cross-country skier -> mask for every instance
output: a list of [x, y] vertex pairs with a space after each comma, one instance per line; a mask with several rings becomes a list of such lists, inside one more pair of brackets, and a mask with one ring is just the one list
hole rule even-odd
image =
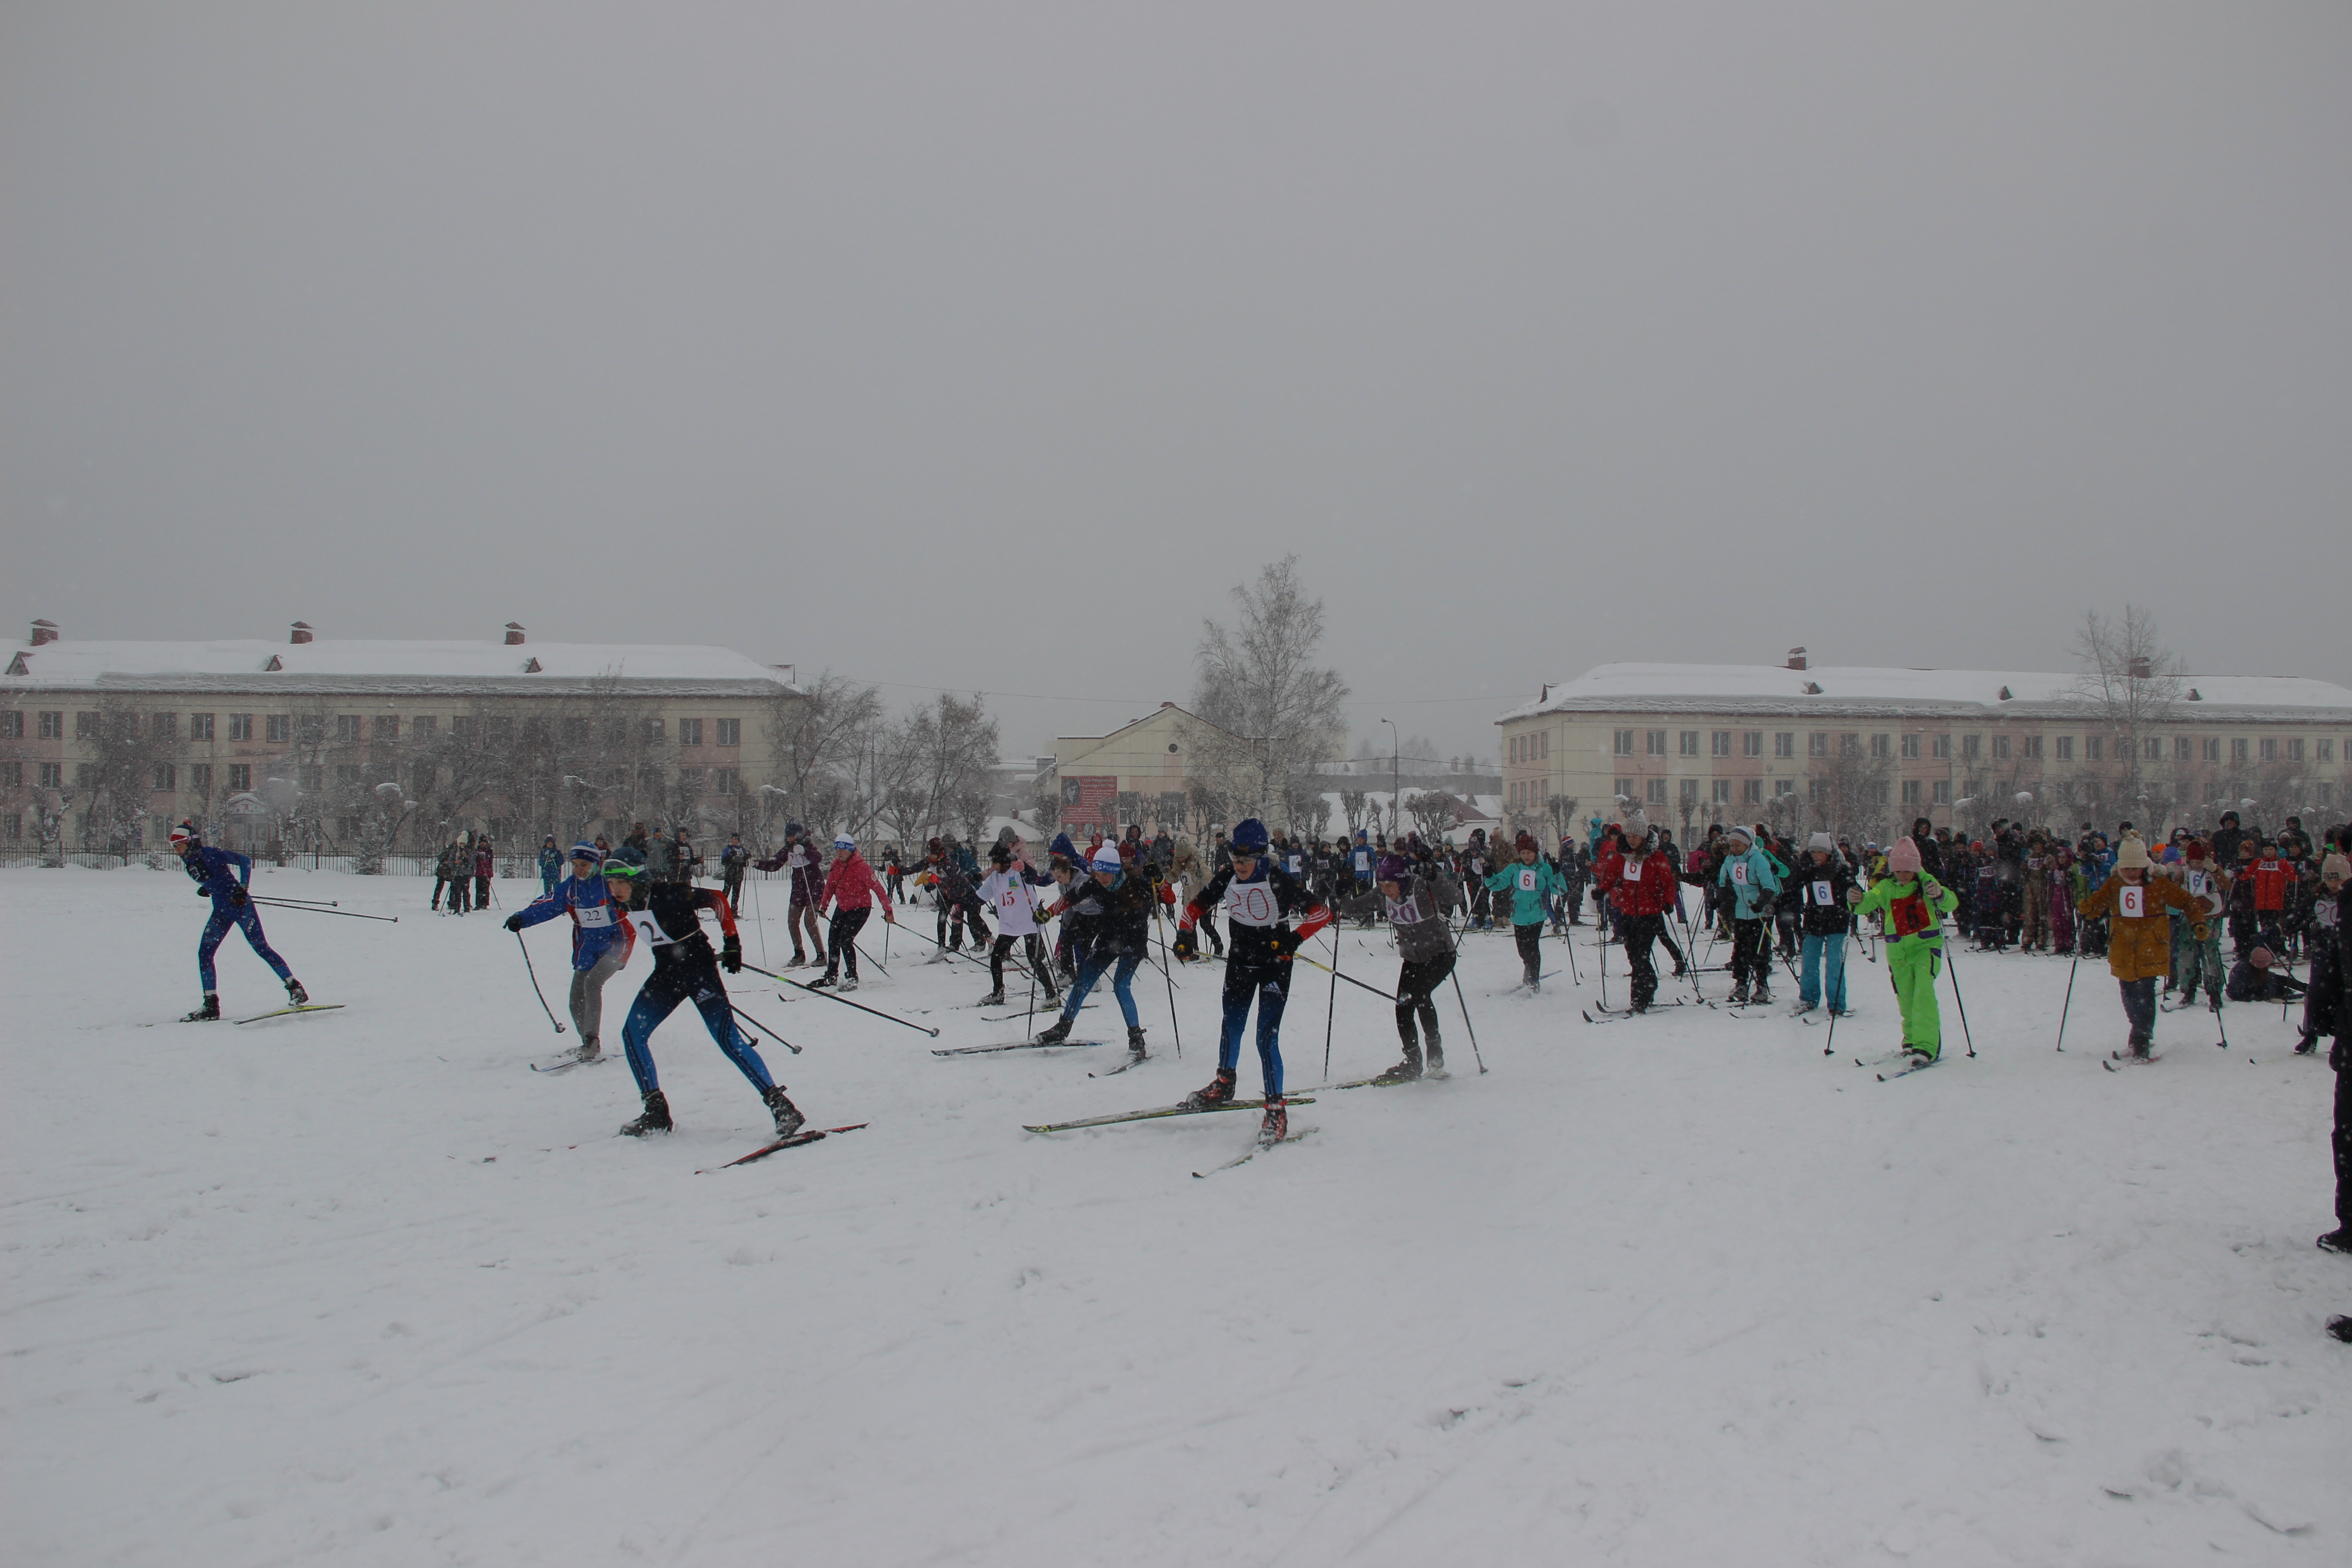
[[1060, 1017], [1036, 1037], [1039, 1045], [1053, 1045], [1067, 1039], [1087, 996], [1107, 972], [1111, 974], [1115, 994], [1127, 1026], [1131, 1058], [1140, 1061], [1149, 1056], [1131, 986], [1132, 977], [1149, 949], [1149, 925], [1153, 907], [1153, 885], [1145, 871], [1123, 859], [1118, 845], [1106, 843], [1097, 847], [1085, 878], [1074, 877], [1053, 912], [1076, 917], [1078, 971], [1063, 1001]]
[[[835, 906], [827, 934], [825, 974], [812, 984], [812, 989], [837, 987], [844, 992], [859, 988], [856, 936], [870, 916], [874, 903], [879, 900], [886, 923], [895, 923], [896, 917], [887, 889], [857, 851], [855, 840], [845, 834], [835, 837], [833, 861], [821, 889], [819, 913], [827, 902]], [[839, 977], [845, 959], [846, 978]]]
[[1831, 1014], [1841, 1016], [1848, 1011], [1844, 965], [1845, 939], [1852, 923], [1847, 894], [1854, 886], [1852, 869], [1835, 851], [1834, 842], [1827, 832], [1817, 832], [1809, 839], [1806, 862], [1798, 868], [1794, 886], [1801, 899], [1801, 959], [1799, 985], [1800, 1014], [1811, 1012], [1826, 999]]
[[1462, 894], [1454, 879], [1430, 868], [1416, 870], [1404, 858], [1390, 853], [1377, 861], [1374, 890], [1341, 900], [1335, 910], [1340, 914], [1365, 914], [1376, 909], [1384, 912], [1397, 939], [1402, 963], [1397, 981], [1395, 1016], [1403, 1048], [1402, 1061], [1380, 1075], [1376, 1082], [1397, 1083], [1444, 1074], [1444, 1054], [1433, 993], [1453, 971], [1457, 958], [1450, 924], [1450, 912], [1464, 907]]
[[1558, 870], [1541, 860], [1538, 847], [1532, 835], [1522, 830], [1514, 840], [1515, 859], [1486, 879], [1486, 889], [1507, 900], [1517, 949], [1524, 967], [1522, 985], [1533, 994], [1540, 992], [1540, 942], [1548, 913], [1547, 900], [1566, 890], [1566, 884]]
[[[1278, 1027], [1286, 1006], [1292, 957], [1300, 946], [1332, 920], [1331, 910], [1312, 899], [1296, 879], [1267, 859], [1268, 837], [1264, 823], [1253, 816], [1235, 826], [1230, 846], [1231, 862], [1186, 907], [1173, 952], [1181, 962], [1194, 958], [1193, 926], [1221, 900], [1224, 902], [1232, 939], [1223, 994], [1223, 1016], [1218, 1069], [1212, 1081], [1183, 1102], [1196, 1109], [1225, 1104], [1234, 1098], [1239, 1051], [1253, 997], [1258, 1005], [1256, 1041], [1264, 1083], [1265, 1114], [1260, 1133], [1261, 1143], [1277, 1142], [1288, 1134]], [[1295, 931], [1286, 918], [1298, 909], [1306, 913]]]
[[1644, 814], [1637, 807], [1629, 810], [1622, 823], [1622, 838], [1608, 845], [1595, 874], [1594, 897], [1607, 903], [1632, 973], [1632, 1012], [1642, 1013], [1649, 1009], [1658, 986], [1651, 946], [1664, 932], [1666, 910], [1678, 906], [1680, 881], [1670, 853], [1657, 851]]
[[1917, 843], [1907, 837], [1897, 840], [1886, 856], [1887, 877], [1868, 889], [1850, 889], [1846, 896], [1858, 915], [1881, 914], [1889, 978], [1897, 998], [1903, 1036], [1902, 1049], [1934, 1062], [1940, 1055], [1940, 1010], [1934, 985], [1940, 972], [1944, 938], [1942, 920], [1958, 907], [1958, 894], [1923, 872]]
[[592, 844], [578, 843], [571, 849], [570, 874], [549, 892], [507, 920], [505, 929], [514, 932], [568, 913], [572, 925], [572, 981], [567, 1003], [579, 1038], [572, 1054], [582, 1062], [597, 1060], [601, 1053], [602, 992], [607, 980], [625, 966], [634, 948], [635, 926], [617, 917], [602, 869], [603, 858]]
[[740, 834], [730, 834], [720, 856], [720, 874], [722, 889], [731, 906], [740, 904], [742, 897], [742, 888], [751, 859], [750, 851], [741, 844]]
[[1004, 1000], [1003, 963], [1018, 939], [1024, 945], [1024, 957], [1049, 1005], [1057, 1005], [1059, 999], [1049, 955], [1039, 934], [1034, 888], [1052, 885], [1052, 879], [1023, 863], [1015, 866], [1012, 847], [1001, 842], [988, 850], [992, 870], [977, 889], [982, 900], [998, 912], [997, 934], [991, 951], [992, 993], [982, 999], [982, 1005], [1002, 1005]]
[[248, 891], [252, 868], [250, 858], [233, 851], [204, 847], [194, 825], [184, 821], [170, 831], [170, 841], [200, 894], [212, 900], [212, 912], [198, 943], [198, 964], [203, 992], [202, 1005], [183, 1021], [214, 1021], [221, 1017], [214, 962], [215, 952], [232, 925], [241, 932], [253, 951], [273, 970], [286, 988], [290, 1005], [307, 1005], [308, 994], [268, 941]]
[[1731, 964], [1735, 985], [1729, 1001], [1734, 1005], [1770, 1001], [1771, 939], [1767, 922], [1776, 896], [1782, 887], [1781, 868], [1771, 856], [1757, 847], [1751, 830], [1736, 824], [1727, 831], [1727, 849], [1717, 872], [1717, 881], [1729, 900], [1733, 935]]
[[2077, 908], [2082, 914], [2110, 917], [2109, 965], [2118, 983], [2129, 1025], [2128, 1046], [2133, 1058], [2149, 1060], [2157, 1013], [2157, 985], [2169, 972], [2170, 931], [2166, 910], [2178, 907], [2193, 919], [2192, 938], [2201, 944], [2209, 935], [2201, 904], [2175, 882], [2149, 876], [2150, 857], [2137, 834], [2126, 834], [2118, 847], [2116, 874], [2084, 899]]
[[[643, 1114], [619, 1130], [628, 1137], [671, 1130], [674, 1123], [649, 1051], [649, 1036], [681, 1002], [692, 1001], [718, 1046], [761, 1093], [780, 1140], [793, 1136], [803, 1125], [803, 1116], [772, 1079], [757, 1048], [737, 1026], [719, 971], [740, 972], [743, 958], [732, 910], [723, 894], [681, 882], [656, 880], [640, 868], [617, 858], [606, 861], [604, 871], [612, 902], [654, 950], [655, 969], [638, 993], [624, 1026], [625, 1050], [643, 1101]], [[724, 937], [723, 948], [715, 954], [698, 918], [705, 909], [717, 912]]]
[[755, 863], [761, 871], [789, 870], [788, 926], [794, 952], [785, 968], [798, 968], [811, 962], [802, 943], [804, 924], [807, 942], [821, 961], [827, 947], [816, 916], [825, 876], [822, 857], [802, 824], [794, 820], [786, 825], [785, 842], [774, 857]]

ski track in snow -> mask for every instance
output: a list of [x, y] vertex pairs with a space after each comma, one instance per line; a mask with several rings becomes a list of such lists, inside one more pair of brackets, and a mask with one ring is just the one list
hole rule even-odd
[[[1020, 1125], [1168, 1101], [1210, 1074], [1219, 970], [1187, 973], [1180, 1064], [1158, 975], [1136, 980], [1156, 1058], [1142, 1073], [1092, 1080], [1079, 1055], [930, 1056], [1003, 1035], [964, 1008], [986, 979], [969, 966], [906, 966], [857, 998], [941, 1026], [938, 1042], [859, 1013], [740, 976], [735, 987], [807, 1050], [764, 1052], [815, 1125], [873, 1124], [734, 1171], [693, 1173], [767, 1141], [765, 1113], [686, 1008], [653, 1041], [680, 1131], [642, 1144], [613, 1134], [636, 1106], [625, 1069], [535, 1076], [524, 1065], [558, 1048], [499, 914], [432, 917], [425, 883], [264, 869], [257, 888], [403, 916], [397, 927], [266, 909], [268, 931], [316, 997], [345, 1011], [240, 1026], [169, 1023], [192, 1005], [201, 907], [179, 875], [6, 870], [6, 1012], [5, 1523], [10, 1562], [127, 1564], [922, 1563], [2153, 1563], [2237, 1558], [2336, 1564], [2352, 1555], [2352, 1353], [2319, 1328], [2352, 1304], [2352, 1266], [2311, 1246], [2329, 1221], [2328, 1075], [2270, 1009], [2232, 1009], [2230, 1052], [2212, 1048], [2204, 1015], [2159, 1019], [2163, 1064], [2121, 1079], [2096, 1065], [2123, 1030], [2104, 968], [2079, 973], [2065, 1055], [2052, 1052], [2064, 962], [1958, 953], [1979, 1058], [1969, 1061], [1947, 994], [1948, 1061], [1918, 1079], [1881, 1085], [1848, 1056], [1893, 1045], [1884, 967], [1849, 964], [1856, 1006], [1826, 1059], [1821, 1029], [1694, 1008], [1593, 1028], [1597, 953], [1534, 998], [1480, 1003], [1519, 973], [1508, 935], [1469, 935], [1463, 967], [1490, 1075], [1478, 1077], [1452, 994], [1443, 996], [1450, 1082], [1322, 1096], [1316, 1135], [1205, 1184], [1189, 1173], [1247, 1145], [1254, 1116], [1202, 1116], [1037, 1137]], [[1374, 1073], [1398, 1055], [1389, 1005], [1340, 985], [1333, 1079]], [[1319, 1082], [1328, 976], [1306, 971], [1285, 1030], [1294, 1092]], [[219, 956], [226, 1008], [251, 1012], [280, 993], [235, 935]], [[1381, 940], [1347, 933], [1349, 973], [1392, 983]], [[642, 953], [607, 990], [608, 1049], [648, 962]], [[563, 936], [530, 933], [550, 1000], [561, 997]]]

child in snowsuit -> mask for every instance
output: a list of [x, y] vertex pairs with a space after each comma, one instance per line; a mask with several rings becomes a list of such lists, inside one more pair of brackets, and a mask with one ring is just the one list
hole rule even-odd
[[2176, 883], [2149, 876], [2150, 857], [2137, 835], [2126, 835], [2118, 848], [2116, 872], [2078, 905], [2079, 913], [2109, 918], [2109, 967], [2117, 980], [2129, 1026], [2128, 1047], [2132, 1059], [2149, 1060], [2157, 1013], [2157, 986], [2169, 971], [2170, 935], [2167, 910], [2177, 907], [2194, 917], [2193, 938], [2201, 943], [2209, 934], [2201, 906]]
[[1515, 839], [1516, 863], [1505, 866], [1485, 880], [1488, 890], [1506, 901], [1524, 973], [1522, 984], [1531, 993], [1540, 992], [1540, 942], [1546, 919], [1546, 899], [1565, 891], [1567, 886], [1556, 869], [1541, 861], [1533, 836], [1522, 831]]
[[1727, 833], [1727, 848], [1715, 877], [1723, 896], [1727, 901], [1733, 928], [1731, 963], [1735, 984], [1730, 1002], [1735, 1005], [1769, 1001], [1771, 957], [1767, 918], [1782, 884], [1781, 868], [1771, 857], [1756, 848], [1750, 831], [1736, 825]]
[[1958, 895], [1921, 871], [1921, 857], [1914, 839], [1899, 838], [1887, 857], [1888, 877], [1866, 890], [1850, 889], [1847, 899], [1858, 914], [1882, 914], [1889, 979], [1897, 996], [1903, 1032], [1902, 1048], [1933, 1060], [1940, 1056], [1940, 1011], [1934, 986], [1940, 972], [1944, 938], [1941, 921], [1958, 907]]
[[1852, 923], [1847, 895], [1854, 887], [1853, 869], [1837, 855], [1830, 834], [1817, 831], [1809, 841], [1806, 864], [1799, 866], [1791, 885], [1801, 900], [1801, 962], [1799, 984], [1800, 1012], [1811, 1012], [1825, 1000], [1832, 1016], [1847, 1013], [1844, 960], [1845, 939]]

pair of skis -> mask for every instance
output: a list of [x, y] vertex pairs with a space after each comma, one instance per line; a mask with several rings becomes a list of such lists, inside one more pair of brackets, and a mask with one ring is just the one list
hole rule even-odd
[[1099, 1047], [1107, 1042], [1088, 1039], [1066, 1039], [1049, 1043], [1031, 1040], [972, 1047], [933, 1048], [931, 1054], [942, 1058], [1032, 1049], [1055, 1050]]
[[342, 1009], [344, 1004], [306, 1004], [276, 1009], [234, 1021], [237, 1025], [250, 1024], [270, 1018]]
[[1615, 1008], [1595, 1004], [1580, 1011], [1586, 1023], [1592, 1024], [1622, 1021], [1634, 1016], [1650, 1015], [1672, 1008], [1694, 1005], [1686, 1001], [1678, 1000], [1670, 1002], [1654, 1003], [1638, 1014], [1629, 1008]]
[[1940, 1056], [1930, 1057], [1922, 1052], [1906, 1048], [1867, 1058], [1856, 1058], [1854, 1061], [1857, 1067], [1878, 1069], [1876, 1075], [1878, 1081], [1890, 1081], [1933, 1067], [1941, 1059]]
[[[818, 1130], [805, 1130], [787, 1138], [770, 1142], [739, 1158], [709, 1170], [722, 1170], [753, 1163], [782, 1150], [803, 1146], [824, 1139], [829, 1136], [849, 1132], [867, 1127], [869, 1123], [859, 1123]], [[698, 1170], [695, 1173], [709, 1173], [708, 1170]]]

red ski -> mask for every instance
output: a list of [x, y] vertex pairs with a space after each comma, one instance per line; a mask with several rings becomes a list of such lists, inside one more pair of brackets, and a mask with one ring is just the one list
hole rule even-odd
[[[860, 1130], [871, 1124], [859, 1123], [820, 1130], [807, 1130], [795, 1134], [790, 1138], [772, 1142], [714, 1169], [726, 1169], [760, 1160], [778, 1151], [817, 1142], [830, 1135]], [[709, 1173], [699, 1170], [694, 1173]]]

